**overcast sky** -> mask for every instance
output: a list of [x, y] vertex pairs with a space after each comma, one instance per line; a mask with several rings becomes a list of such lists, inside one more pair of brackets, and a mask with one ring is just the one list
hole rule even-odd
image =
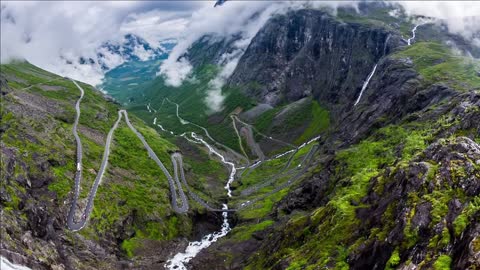
[[[238, 49], [242, 50], [268, 18], [274, 13], [284, 12], [287, 8], [300, 5], [303, 1], [230, 1], [220, 8], [213, 8], [214, 1], [146, 1], [130, 2], [126, 1], [110, 2], [105, 1], [93, 2], [75, 1], [51, 2], [1, 1], [1, 62], [5, 63], [13, 58], [23, 58], [45, 69], [95, 84], [100, 83], [103, 73], [98, 66], [74, 65], [65, 65], [65, 59], [75, 61], [81, 56], [95, 58], [98, 49], [105, 41], [120, 42], [126, 33], [132, 33], [142, 37], [155, 47], [162, 40], [171, 38], [178, 39], [179, 43], [165, 67], [164, 74], [172, 79], [172, 84], [179, 84], [189, 70], [185, 63], [175, 63], [176, 57], [185, 51], [192, 42], [203, 34], [212, 32], [221, 35], [227, 35], [240, 31], [244, 33], [244, 42], [237, 44]], [[462, 2], [449, 1], [433, 2], [406, 1], [401, 3], [410, 14], [438, 17], [447, 20], [452, 31], [462, 33], [467, 37], [480, 28], [480, 1]], [[313, 5], [355, 5], [355, 2], [313, 1]], [[120, 64], [123, 60], [113, 55], [106, 55], [112, 66]], [[254, 14], [261, 14], [253, 21], [248, 20]], [[232, 61], [239, 60], [233, 57]]]
[[[41, 67], [54, 72], [75, 77], [94, 84], [99, 83], [102, 76], [100, 66], [65, 65], [65, 60], [76, 62], [80, 56], [95, 58], [97, 50], [105, 41], [120, 42], [126, 33], [133, 33], [142, 37], [154, 46], [161, 40], [169, 38], [177, 38], [185, 29], [191, 16], [196, 11], [213, 3], [205, 1], [157, 1], [153, 2], [145, 1], [130, 2], [126, 1], [109, 2], [105, 1], [92, 2], [80, 1], [49, 2], [43, 1], [34, 2], [20, 1], [1, 1], [1, 58], [2, 64], [14, 58], [23, 58]], [[107, 60], [114, 64], [120, 60], [115, 57], [107, 55]]]

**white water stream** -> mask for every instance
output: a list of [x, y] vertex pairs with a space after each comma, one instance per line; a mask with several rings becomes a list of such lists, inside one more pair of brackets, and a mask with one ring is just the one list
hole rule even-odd
[[[177, 270], [182, 269], [187, 269], [185, 265], [193, 258], [202, 250], [208, 247], [219, 239], [227, 235], [231, 228], [228, 222], [228, 212], [222, 212], [223, 220], [222, 226], [220, 231], [216, 232], [206, 235], [199, 241], [190, 242], [186, 248], [185, 252], [177, 253], [173, 258], [169, 259], [164, 266], [168, 269], [173, 269]], [[227, 182], [225, 188], [229, 197], [232, 197], [231, 192], [230, 186], [234, 179], [237, 170], [235, 164], [226, 160], [224, 156], [222, 155], [204, 140], [193, 132], [191, 132], [192, 141], [198, 142], [204, 145], [209, 149], [210, 153], [214, 154], [220, 158], [222, 163], [231, 167], [230, 174]], [[222, 210], [228, 210], [227, 204], [223, 204]], [[180, 135], [186, 138], [185, 134]]]
[[[198, 254], [203, 249], [207, 248], [219, 239], [225, 236], [230, 232], [231, 228], [228, 222], [228, 212], [222, 212], [223, 222], [220, 231], [205, 235], [200, 241], [190, 242], [184, 252], [178, 253], [166, 262], [164, 266], [165, 268], [173, 270], [186, 270], [186, 264]], [[236, 173], [238, 169], [234, 163], [226, 160], [226, 158], [218, 151], [201, 137], [194, 132], [190, 132], [190, 138], [184, 133], [178, 136], [183, 137], [189, 141], [196, 144], [202, 144], [208, 148], [209, 152], [215, 155], [220, 159], [222, 163], [230, 167], [230, 173], [225, 187], [228, 197], [232, 197], [231, 185], [235, 178]], [[321, 136], [318, 136], [301, 145], [297, 148], [277, 155], [270, 159], [264, 161], [265, 162], [283, 157], [288, 154], [298, 150], [308, 145], [317, 140]], [[174, 103], [176, 106], [176, 115], [182, 125], [191, 124], [191, 122], [181, 118], [179, 115], [179, 108], [178, 104]], [[153, 124], [159, 127], [163, 131], [172, 133], [174, 132], [166, 130], [157, 122], [157, 118], [155, 118]], [[227, 204], [223, 204], [222, 210], [227, 210], [229, 209]], [[262, 161], [258, 161], [250, 167], [254, 167], [261, 163]], [[211, 138], [205, 128], [201, 127], [206, 133], [207, 137]], [[242, 204], [242, 206], [250, 202], [250, 201]]]
[[[205, 235], [200, 241], [190, 242], [185, 251], [178, 253], [166, 262], [164, 266], [165, 268], [179, 270], [187, 269], [185, 265], [202, 250], [208, 247], [219, 239], [227, 235], [231, 228], [228, 222], [228, 212], [222, 212], [223, 222], [220, 231]], [[231, 197], [231, 191], [230, 186], [234, 179], [237, 169], [234, 163], [227, 161], [223, 155], [222, 155], [203, 139], [193, 132], [190, 132], [191, 138], [187, 137], [185, 133], [178, 135], [195, 144], [203, 144], [208, 148], [210, 152], [220, 158], [222, 163], [223, 163], [231, 168], [229, 177], [225, 187], [228, 196]], [[174, 135], [174, 133], [165, 129], [162, 125], [157, 123], [157, 118], [155, 117], [152, 124], [158, 126], [163, 131]], [[189, 124], [189, 122], [181, 118], [178, 113], [179, 107], [177, 103], [177, 109], [176, 114], [182, 125]], [[222, 210], [228, 210], [228, 204], [223, 204]], [[148, 103], [147, 110], [151, 113], [152, 111]]]
[[15, 264], [11, 262], [7, 259], [2, 256], [0, 256], [0, 269], [3, 270], [31, 270], [33, 269], [21, 265]]
[[414, 41], [414, 40], [416, 36], [416, 31], [418, 27], [419, 26], [422, 24], [417, 24], [412, 30], [412, 37], [407, 40], [408, 47], [409, 46], [411, 46], [411, 42]]
[[375, 73], [375, 72], [377, 68], [377, 64], [376, 64], [373, 69], [371, 73], [369, 75], [367, 79], [364, 83], [362, 87], [361, 91], [354, 105], [355, 106], [359, 103], [364, 91], [366, 90], [371, 79]]

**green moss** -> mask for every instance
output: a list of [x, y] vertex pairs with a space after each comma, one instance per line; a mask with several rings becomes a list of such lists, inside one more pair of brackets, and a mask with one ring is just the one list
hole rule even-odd
[[312, 119], [309, 125], [302, 135], [295, 141], [296, 144], [300, 144], [316, 136], [320, 133], [328, 128], [330, 124], [330, 115], [328, 111], [320, 106], [317, 101], [313, 101], [311, 108]]
[[232, 235], [231, 239], [233, 239], [239, 241], [244, 241], [250, 239], [252, 234], [255, 232], [259, 231], [264, 230], [274, 224], [274, 220], [266, 220], [259, 223], [254, 224], [250, 224], [244, 225], [237, 227], [234, 228], [231, 233]]
[[290, 264], [286, 270], [293, 270], [302, 269], [307, 265], [307, 261], [305, 260], [298, 260], [300, 261], [296, 261]]
[[68, 194], [72, 189], [73, 183], [72, 179], [70, 179], [66, 176], [68, 172], [74, 172], [75, 168], [72, 161], [69, 161], [69, 164], [64, 166], [58, 167], [54, 167], [53, 170], [55, 177], [55, 181], [50, 184], [49, 183], [48, 189], [55, 192], [60, 200], [61, 200], [65, 199]]
[[451, 190], [446, 190], [438, 191], [440, 190], [436, 190], [432, 192], [432, 193], [424, 195], [423, 198], [424, 199], [428, 200], [432, 205], [431, 218], [432, 216], [432, 224], [436, 224], [440, 222], [446, 215], [448, 212], [448, 204], [452, 197], [455, 193], [455, 191]]
[[138, 224], [135, 227], [135, 236], [122, 242], [121, 246], [124, 251], [129, 258], [134, 257], [138, 248], [143, 247], [143, 243], [147, 240], [162, 241], [170, 240], [176, 238], [180, 234], [190, 230], [190, 226], [188, 221], [186, 221], [186, 217], [169, 216], [165, 221], [148, 221], [144, 223]]
[[450, 234], [447, 227], [445, 227], [442, 232], [441, 235], [436, 235], [430, 239], [429, 245], [428, 246], [429, 248], [439, 250], [446, 247], [450, 244]]
[[457, 237], [461, 235], [462, 234], [469, 223], [471, 218], [479, 211], [480, 211], [480, 197], [477, 196], [472, 199], [457, 217], [454, 221], [453, 223], [455, 234]]
[[256, 120], [255, 125], [258, 130], [262, 132], [267, 132], [267, 131], [271, 124], [275, 116], [280, 110], [280, 108], [276, 108], [267, 111], [261, 114]]
[[400, 261], [400, 257], [398, 248], [394, 250], [391, 256], [387, 262], [385, 269], [387, 270], [394, 269], [395, 269], [395, 267], [399, 265]]
[[[355, 251], [355, 245], [360, 245], [351, 239], [361, 222], [356, 216], [357, 210], [369, 206], [361, 204], [361, 199], [366, 195], [372, 179], [377, 176], [381, 175], [384, 169], [407, 162], [424, 150], [431, 135], [429, 130], [406, 126], [388, 126], [377, 131], [372, 136], [349, 148], [336, 153], [337, 170], [334, 177], [338, 179], [330, 192], [330, 198], [327, 204], [314, 211], [309, 217], [309, 221], [299, 226], [294, 223], [287, 223], [285, 230], [288, 238], [281, 242], [282, 248], [274, 255], [276, 259], [288, 258], [292, 265], [304, 265], [305, 261], [308, 268], [314, 269], [334, 266], [338, 269], [348, 268], [348, 258], [350, 253]], [[371, 239], [383, 239], [387, 236], [388, 225], [387, 227], [371, 231]], [[413, 246], [417, 240], [417, 231], [405, 230], [408, 245]], [[382, 219], [389, 219], [387, 211]], [[390, 207], [390, 212], [394, 211], [394, 207]], [[261, 258], [259, 260], [254, 263], [261, 263]], [[364, 239], [363, 243], [371, 240]], [[410, 219], [414, 215], [412, 211]]]
[[263, 218], [271, 213], [273, 208], [274, 204], [279, 201], [288, 193], [288, 189], [284, 189], [268, 197], [263, 200], [252, 205], [238, 212], [240, 218], [246, 220]]
[[474, 238], [471, 243], [472, 243], [473, 251], [477, 253], [480, 252], [480, 236], [479, 238], [478, 236]]
[[137, 239], [131, 238], [133, 239], [126, 240], [122, 242], [121, 247], [125, 252], [129, 258], [135, 257], [134, 256], [134, 252], [141, 244]]
[[433, 265], [434, 269], [437, 270], [447, 270], [451, 269], [451, 265], [452, 261], [451, 257], [447, 255], [440, 255]]

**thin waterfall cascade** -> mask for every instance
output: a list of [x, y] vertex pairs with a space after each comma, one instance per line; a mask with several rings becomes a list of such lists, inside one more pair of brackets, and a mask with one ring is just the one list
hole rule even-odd
[[367, 88], [370, 81], [374, 74], [375, 74], [377, 67], [378, 64], [376, 64], [364, 83], [362, 87], [361, 91], [354, 105], [355, 106], [359, 103], [364, 92]]
[[416, 34], [417, 28], [421, 25], [423, 24], [417, 24], [412, 30], [412, 37], [410, 37], [407, 41], [408, 46], [411, 46], [412, 45], [412, 41], [414, 41], [416, 37]]

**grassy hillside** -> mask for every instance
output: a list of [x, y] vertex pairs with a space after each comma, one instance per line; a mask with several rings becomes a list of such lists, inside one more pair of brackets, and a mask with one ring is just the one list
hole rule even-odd
[[[264, 268], [274, 262], [285, 262], [289, 269], [310, 269], [325, 268], [348, 269], [352, 260], [362, 260], [362, 254], [375, 252], [374, 245], [380, 245], [391, 253], [385, 269], [396, 269], [402, 262], [408, 265], [412, 259], [407, 260], [405, 255], [415, 246], [422, 246], [429, 255], [416, 262], [425, 269], [450, 269], [452, 261], [451, 254], [444, 254], [445, 248], [452, 243], [459, 240], [468, 228], [469, 224], [473, 224], [480, 210], [478, 198], [465, 190], [460, 183], [472, 175], [479, 175], [480, 168], [477, 164], [466, 174], [464, 166], [472, 166], [473, 160], [460, 158], [449, 161], [450, 165], [446, 165], [430, 152], [440, 148], [426, 147], [435, 141], [434, 135], [444, 128], [440, 122], [419, 123], [402, 126], [389, 126], [380, 130], [360, 143], [338, 152], [335, 156], [336, 170], [330, 177], [335, 181], [324, 194], [328, 196], [328, 202], [308, 214], [300, 213], [292, 215], [284, 226], [269, 229], [270, 236], [277, 239], [275, 247], [263, 247], [264, 252], [255, 256], [247, 269], [255, 269]], [[265, 221], [248, 226], [247, 232], [261, 230], [272, 225], [267, 216]], [[447, 148], [457, 143], [457, 136], [453, 134], [450, 138], [440, 141], [440, 145]], [[451, 200], [458, 200], [463, 209], [452, 216]], [[403, 192], [409, 196], [399, 197], [393, 193], [398, 191], [396, 186], [405, 184]], [[234, 239], [245, 239], [249, 237], [234, 230]], [[419, 215], [427, 215], [427, 224], [419, 222]], [[428, 204], [428, 213], [420, 209]], [[274, 237], [279, 232], [285, 237]], [[412, 186], [421, 185], [416, 191]], [[275, 250], [274, 255], [270, 252], [271, 248]], [[422, 166], [426, 166], [426, 172]]]
[[[25, 204], [33, 198], [40, 205], [45, 204], [49, 215], [57, 217], [62, 231], [69, 206], [74, 182], [76, 144], [72, 132], [72, 126], [75, 114], [74, 105], [80, 94], [78, 88], [69, 80], [42, 70], [26, 62], [19, 62], [1, 66], [2, 90], [1, 132], [2, 172], [6, 172], [5, 200], [1, 201], [9, 230], [21, 223], [14, 221], [26, 212]], [[164, 241], [191, 234], [192, 222], [189, 215], [179, 215], [173, 212], [170, 205], [170, 194], [166, 177], [148, 155], [142, 144], [123, 121], [115, 132], [108, 169], [95, 199], [95, 206], [87, 227], [80, 234], [99, 243], [118, 242], [129, 256], [133, 256], [137, 247], [148, 240], [151, 245], [159, 245]], [[87, 197], [102, 158], [106, 136], [118, 116], [119, 105], [107, 100], [100, 92], [85, 84], [80, 83], [85, 90], [85, 95], [82, 101], [80, 123], [78, 128], [84, 149], [83, 170], [84, 179], [81, 184], [81, 198]], [[223, 188], [211, 188], [211, 186], [223, 187], [226, 177], [226, 170], [216, 161], [209, 161], [204, 151], [183, 141], [179, 148], [186, 153], [185, 163], [188, 168], [187, 177], [197, 191], [209, 198], [223, 196]], [[130, 115], [131, 122], [143, 135], [168, 169], [172, 171], [170, 152], [179, 150], [174, 141], [168, 141], [134, 115]], [[24, 251], [14, 242], [21, 237], [13, 234], [6, 239], [12, 239], [10, 249]], [[66, 231], [67, 237], [73, 242], [77, 234]], [[202, 208], [192, 203], [193, 211], [204, 212]], [[2, 235], [10, 234], [2, 230]]]
[[[172, 87], [165, 84], [164, 78], [160, 77], [135, 87], [134, 91], [117, 92], [116, 88], [104, 83], [104, 89], [111, 94], [121, 102], [129, 105], [129, 110], [147, 122], [152, 123], [154, 118], [157, 118], [157, 124], [161, 124], [165, 128], [178, 134], [191, 131], [202, 133], [201, 129], [191, 125], [182, 125], [176, 116], [176, 106], [165, 99], [180, 104], [179, 115], [184, 119], [202, 126], [207, 127], [213, 138], [218, 141], [239, 152], [240, 148], [229, 115], [233, 113], [239, 114], [250, 109], [255, 106], [256, 102], [246, 96], [238, 89], [223, 87], [222, 94], [225, 98], [222, 109], [218, 111], [213, 111], [207, 106], [206, 99], [208, 93], [211, 89], [209, 82], [217, 75], [217, 67], [213, 65], [206, 65], [195, 69], [190, 79], [185, 81], [180, 87]], [[263, 132], [277, 136], [281, 135], [286, 140], [299, 145], [326, 130], [329, 125], [329, 113], [314, 101], [310, 101], [304, 105], [289, 111], [286, 117], [279, 117], [276, 122], [271, 120], [284, 109], [288, 109], [288, 104], [278, 107], [259, 116], [257, 120], [251, 123]], [[151, 112], [146, 108], [150, 104]], [[286, 131], [293, 131], [291, 135]], [[262, 140], [258, 136], [256, 140]], [[268, 152], [272, 149], [263, 150]]]
[[[194, 130], [198, 132], [202, 131], [192, 125], [182, 126], [176, 117], [176, 108], [174, 104], [169, 103], [163, 100], [166, 98], [180, 105], [180, 116], [187, 120], [208, 128], [212, 136], [217, 140], [238, 151], [239, 148], [229, 114], [234, 110], [238, 108], [245, 110], [253, 106], [253, 102], [237, 91], [230, 89], [224, 89], [223, 94], [226, 98], [224, 104], [223, 110], [219, 112], [214, 112], [207, 106], [205, 101], [207, 93], [210, 90], [209, 81], [215, 77], [217, 71], [215, 66], [203, 66], [195, 71], [193, 79], [185, 81], [182, 86], [177, 88], [166, 85], [162, 77], [159, 77], [142, 87], [141, 94], [139, 92], [135, 98], [135, 105], [130, 109], [140, 117], [151, 123], [154, 117], [158, 117], [158, 122], [163, 125], [166, 129], [171, 130], [177, 133], [181, 133]], [[146, 105], [150, 104], [153, 109], [158, 111], [154, 114], [149, 114]]]
[[451, 48], [436, 42], [418, 42], [399, 52], [393, 56], [403, 58], [408, 58], [414, 62], [416, 70], [423, 76], [426, 84], [439, 83], [443, 83], [456, 90], [463, 91], [474, 89], [480, 89], [480, 76], [477, 75], [480, 70], [480, 63], [477, 59], [472, 59], [462, 55], [453, 53]]

